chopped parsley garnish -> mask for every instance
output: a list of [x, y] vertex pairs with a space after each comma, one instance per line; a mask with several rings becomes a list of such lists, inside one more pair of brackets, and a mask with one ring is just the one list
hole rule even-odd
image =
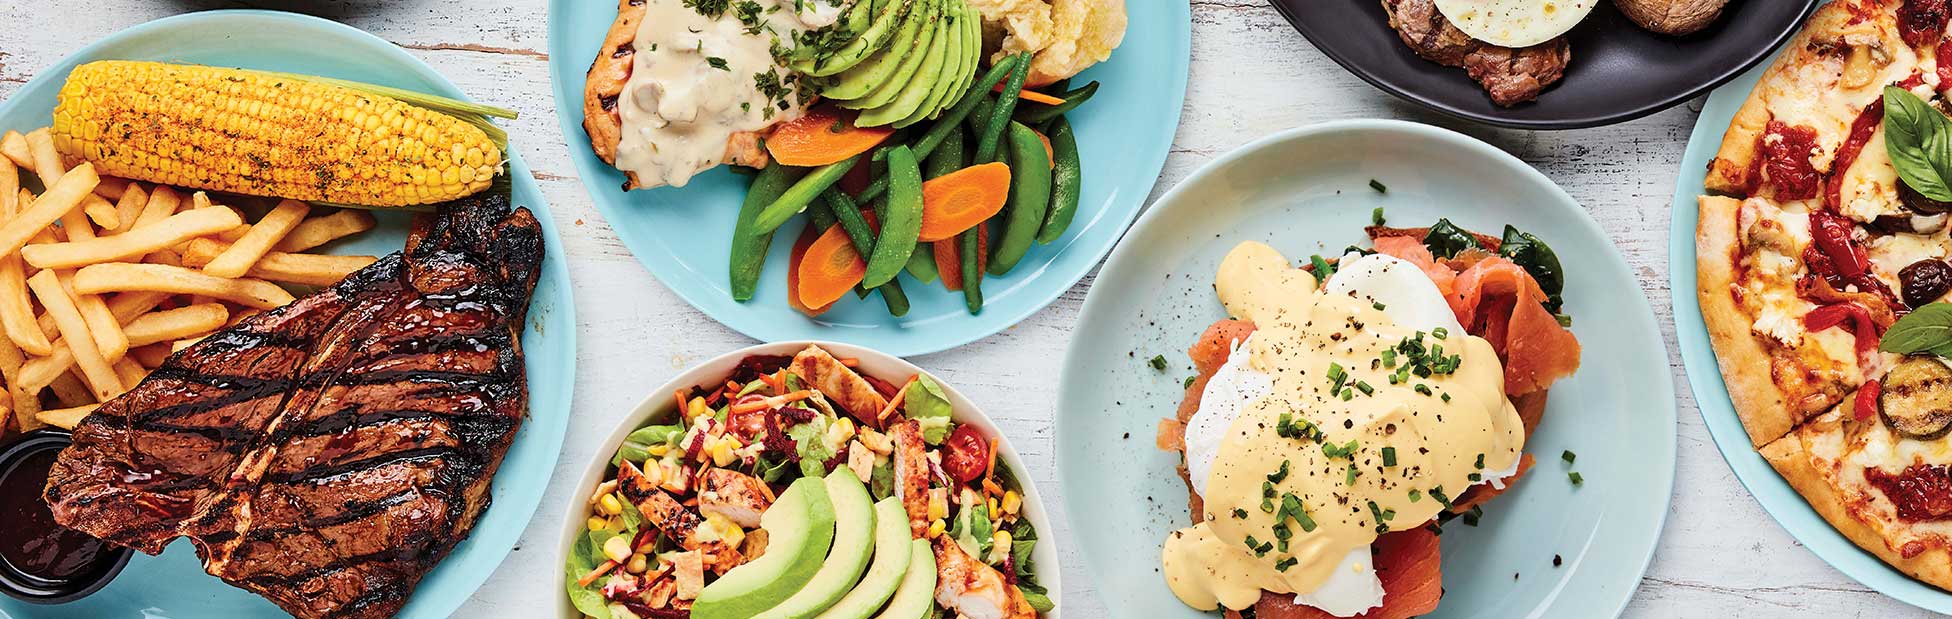
[[707, 57], [706, 62], [712, 67], [719, 70], [730, 71], [729, 64], [724, 58], [718, 57]]
[[1168, 363], [1163, 355], [1156, 355], [1148, 361], [1153, 369], [1160, 371], [1164, 371], [1167, 367]]
[[1576, 454], [1569, 450], [1562, 451], [1562, 459], [1565, 463], [1570, 464], [1574, 463], [1576, 459]]
[[756, 35], [764, 31], [766, 26], [762, 18], [762, 6], [753, 0], [739, 0], [733, 7], [735, 15], [741, 24], [745, 26], [745, 34]]
[[1394, 447], [1384, 447], [1381, 451], [1381, 456], [1384, 466], [1392, 467], [1397, 465], [1396, 451]]
[[[1387, 192], [1387, 186], [1375, 179], [1369, 179], [1369, 187], [1376, 191], [1376, 192], [1386, 194]], [[1382, 225], [1379, 221], [1377, 225]]]
[[726, 12], [730, 5], [730, 0], [683, 0], [683, 5], [694, 10], [701, 15], [715, 19], [719, 18]]
[[1284, 459], [1278, 471], [1267, 476], [1268, 483], [1280, 483], [1289, 475], [1290, 469], [1290, 461]]

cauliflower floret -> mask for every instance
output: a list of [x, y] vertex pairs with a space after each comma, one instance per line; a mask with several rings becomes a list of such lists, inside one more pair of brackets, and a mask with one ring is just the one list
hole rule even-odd
[[1027, 51], [1034, 53], [1027, 84], [1042, 85], [1070, 77], [1107, 58], [1122, 41], [1127, 21], [1123, 0], [969, 0], [970, 5], [980, 12], [985, 22], [986, 49], [994, 49], [993, 62], [1012, 54]]

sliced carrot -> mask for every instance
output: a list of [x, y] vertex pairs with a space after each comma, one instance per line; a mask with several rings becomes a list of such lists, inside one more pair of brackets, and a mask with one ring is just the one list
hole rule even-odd
[[854, 126], [855, 113], [835, 106], [823, 104], [813, 107], [802, 117], [780, 124], [766, 140], [767, 150], [777, 162], [794, 166], [822, 166], [839, 162], [867, 151], [888, 138], [895, 130], [891, 127], [862, 128]]
[[[948, 290], [958, 292], [962, 290], [961, 264], [957, 242], [952, 238], [944, 241], [932, 243], [932, 250], [941, 280]], [[987, 256], [987, 227], [979, 227], [978, 232], [978, 253]]]
[[999, 161], [968, 167], [923, 183], [923, 196], [924, 208], [919, 238], [923, 242], [933, 242], [952, 238], [964, 231], [989, 219], [1002, 209], [1009, 197], [1011, 174], [1007, 164]]
[[1049, 162], [1049, 167], [1054, 170], [1055, 166], [1055, 153], [1050, 139], [1044, 133], [1032, 130], [1033, 132], [1041, 141], [1047, 156], [1046, 160]]
[[[1027, 89], [1019, 90], [1019, 98], [1023, 100], [1042, 104], [1055, 106], [1066, 103], [1065, 99]], [[1002, 93], [1005, 84], [1000, 82], [992, 87], [992, 92], [997, 93]]]
[[831, 308], [831, 305], [817, 308], [810, 308], [801, 302], [799, 294], [799, 269], [808, 250], [819, 236], [818, 231], [811, 226], [806, 226], [803, 230], [793, 246], [787, 271], [787, 294], [789, 306], [809, 316], [817, 316]]
[[809, 307], [822, 307], [830, 305], [844, 296], [865, 277], [866, 263], [855, 249], [851, 240], [839, 224], [835, 224], [810, 245], [798, 268], [798, 293], [801, 303]]

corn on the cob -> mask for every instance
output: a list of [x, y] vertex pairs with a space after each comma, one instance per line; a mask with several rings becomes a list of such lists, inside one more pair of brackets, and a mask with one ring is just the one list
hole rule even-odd
[[502, 150], [477, 123], [388, 97], [316, 81], [243, 70], [149, 62], [99, 61], [76, 67], [61, 90], [52, 125], [57, 148], [65, 155], [94, 163], [104, 174], [171, 185], [255, 195], [366, 206], [410, 206], [451, 200], [489, 188], [502, 163]]

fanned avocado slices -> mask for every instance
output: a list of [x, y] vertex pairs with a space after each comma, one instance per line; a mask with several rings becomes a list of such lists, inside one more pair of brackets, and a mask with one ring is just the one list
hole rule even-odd
[[[948, 36], [942, 73], [924, 103], [905, 118], [894, 123], [895, 128], [905, 128], [921, 121], [936, 117], [942, 110], [955, 102], [955, 96], [967, 89], [961, 84], [968, 79], [966, 73], [974, 72], [977, 56], [980, 52], [980, 39], [972, 39], [968, 25], [978, 20], [972, 19], [972, 11], [963, 0], [944, 0], [948, 6], [944, 11], [944, 19], [948, 20]], [[980, 38], [980, 30], [974, 35]]]
[[[918, 10], [911, 13], [888, 46], [872, 55], [869, 59], [840, 74], [836, 82], [826, 87], [821, 93], [823, 97], [837, 101], [852, 101], [868, 96], [877, 88], [888, 83], [903, 64], [904, 59], [913, 54], [917, 49], [925, 50], [928, 43], [922, 35], [933, 31], [922, 29], [927, 20], [915, 18], [922, 15], [924, 11]], [[920, 0], [927, 4], [934, 5], [936, 0]], [[869, 3], [862, 0], [861, 7]]]
[[823, 57], [797, 59], [792, 65], [796, 71], [818, 77], [825, 77], [835, 75], [856, 66], [873, 54], [885, 48], [898, 30], [906, 16], [920, 0], [889, 0], [885, 5], [879, 6], [872, 23], [862, 33], [840, 49]]
[[888, 125], [907, 118], [934, 92], [935, 83], [944, 78], [942, 70], [949, 40], [952, 19], [936, 19], [934, 35], [921, 65], [912, 78], [903, 82], [900, 93], [893, 101], [863, 112], [857, 120], [857, 126], [872, 127]]
[[[844, 101], [839, 104], [849, 109], [866, 110], [882, 107], [898, 99], [906, 85], [919, 78], [917, 74], [927, 60], [939, 30], [936, 26], [940, 16], [939, 10], [942, 0], [914, 0], [920, 5], [914, 12], [914, 21], [919, 21], [917, 36], [910, 51], [905, 53], [896, 70], [882, 82], [876, 85], [867, 95], [851, 101]], [[877, 126], [860, 124], [857, 119], [857, 126]], [[891, 50], [884, 50], [884, 54]]]

